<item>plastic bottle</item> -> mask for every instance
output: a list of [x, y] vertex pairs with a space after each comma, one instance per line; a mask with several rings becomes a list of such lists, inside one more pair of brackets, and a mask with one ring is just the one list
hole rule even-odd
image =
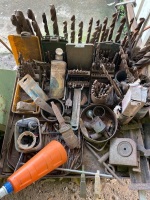
[[0, 188], [0, 198], [1, 198], [8, 194], [12, 192], [17, 192], [23, 189], [47, 174], [63, 164], [67, 161], [67, 155], [66, 151], [63, 146], [59, 142], [55, 141], [52, 141], [33, 157], [15, 172], [8, 178], [6, 183]]

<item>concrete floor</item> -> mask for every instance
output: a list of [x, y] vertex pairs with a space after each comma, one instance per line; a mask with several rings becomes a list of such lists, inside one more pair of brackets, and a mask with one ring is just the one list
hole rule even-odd
[[[36, 17], [38, 23], [40, 27], [43, 34], [44, 36], [44, 28], [42, 22], [42, 13], [45, 12], [47, 16], [49, 29], [50, 29], [50, 33], [52, 34], [52, 23], [50, 19], [49, 3], [50, 4], [54, 4], [57, 12], [57, 15], [60, 32], [60, 35], [64, 35], [62, 33], [62, 23], [64, 20], [68, 21], [68, 29], [70, 33], [69, 27], [70, 29], [70, 19], [73, 14], [75, 14], [76, 18], [76, 33], [77, 31], [76, 37], [78, 33], [78, 25], [80, 21], [84, 22], [83, 32], [87, 32], [88, 27], [87, 26], [89, 21], [92, 16], [94, 20], [94, 28], [96, 20], [100, 19], [102, 24], [103, 19], [107, 16], [111, 16], [113, 12], [115, 12], [115, 10], [113, 6], [111, 7], [107, 6], [107, 2], [108, 4], [114, 0], [75, 0], [77, 1], [69, 0], [65, 1], [61, 0], [42, 1], [36, 0], [33, 1], [29, 0], [24, 1], [20, 0], [0, 0], [0, 38], [3, 40], [8, 44], [7, 37], [10, 34], [14, 34], [16, 33], [15, 28], [11, 23], [10, 18], [13, 13], [14, 15], [14, 10], [19, 10], [23, 11], [24, 15], [27, 17], [26, 13], [28, 8], [32, 9]], [[8, 52], [7, 49], [0, 44], [0, 52]], [[111, 21], [111, 17], [109, 19], [109, 24]], [[87, 36], [83, 34], [84, 38]]]

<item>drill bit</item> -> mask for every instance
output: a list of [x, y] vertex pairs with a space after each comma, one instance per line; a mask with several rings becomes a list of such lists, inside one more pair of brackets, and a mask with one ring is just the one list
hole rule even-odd
[[91, 33], [93, 21], [93, 18], [91, 18], [89, 22], [88, 32], [87, 30], [88, 34], [87, 35], [86, 43], [89, 43]]
[[105, 17], [104, 21], [103, 22], [102, 33], [100, 41], [102, 42], [104, 38], [107, 24], [108, 22], [108, 17]]
[[53, 34], [59, 36], [59, 31], [57, 21], [57, 17], [55, 7], [54, 5], [50, 4], [50, 9], [51, 19], [53, 22]]
[[22, 28], [20, 24], [19, 24], [15, 15], [13, 14], [11, 17], [11, 21], [14, 26], [16, 26], [16, 30], [17, 34], [21, 34], [22, 30]]
[[75, 41], [75, 16], [74, 14], [71, 18], [71, 33], [70, 40], [71, 38], [71, 43], [74, 43]]
[[42, 17], [44, 25], [44, 28], [46, 35], [51, 35], [49, 33], [49, 29], [48, 28], [46, 14], [44, 13], [43, 12]]
[[122, 46], [124, 46], [127, 40], [128, 36], [126, 34], [121, 43]]
[[33, 30], [30, 22], [29, 19], [26, 19], [26, 22], [29, 28], [32, 35], [34, 35], [34, 31]]
[[100, 24], [99, 27], [96, 37], [96, 42], [99, 42], [101, 32], [102, 28], [102, 24]]
[[106, 28], [105, 33], [103, 40], [104, 41], [106, 41], [109, 33], [109, 28]]
[[39, 40], [42, 36], [40, 29], [37, 22], [35, 18], [35, 16], [32, 10], [30, 9], [28, 9], [27, 12], [28, 18], [32, 20], [32, 25], [34, 30], [36, 34], [36, 36], [40, 37], [39, 38]]
[[128, 83], [129, 82], [134, 82], [135, 80], [134, 76], [132, 74], [129, 70], [129, 68], [126, 60], [126, 56], [122, 47], [120, 45], [120, 53], [119, 51], [122, 60], [123, 66], [126, 72], [127, 76]]
[[120, 39], [124, 26], [126, 21], [126, 17], [122, 18], [122, 20], [120, 22], [120, 26], [117, 32], [117, 34], [115, 38], [115, 42], [118, 42]]
[[15, 12], [16, 18], [19, 24], [22, 28], [22, 31], [25, 31], [30, 33], [30, 29], [27, 23], [23, 13], [22, 11], [17, 11]]
[[130, 20], [129, 29], [131, 29], [131, 27], [134, 21], [134, 18], [133, 18]]
[[132, 46], [133, 46], [137, 36], [145, 20], [145, 18], [141, 18], [139, 19], [140, 21], [134, 31], [134, 33], [131, 38], [131, 40]]
[[82, 20], [79, 24], [79, 28], [78, 39], [78, 43], [82, 43], [82, 39], [83, 29], [83, 22]]
[[110, 27], [109, 36], [108, 37], [108, 41], [112, 40], [113, 33], [115, 26], [118, 14], [119, 13], [114, 13], [112, 16], [112, 21]]
[[64, 36], [67, 40], [68, 38], [67, 25], [67, 21], [64, 21], [63, 24], [63, 30]]
[[97, 35], [99, 32], [99, 26], [96, 26], [94, 31], [92, 35], [92, 38], [90, 39], [90, 43], [93, 43], [94, 44], [96, 40]]
[[119, 88], [115, 82], [111, 77], [103, 64], [101, 66], [104, 74], [105, 74], [107, 78], [110, 82], [113, 87], [114, 87], [114, 91], [115, 90], [117, 95], [121, 98], [122, 98], [122, 96], [121, 92]]

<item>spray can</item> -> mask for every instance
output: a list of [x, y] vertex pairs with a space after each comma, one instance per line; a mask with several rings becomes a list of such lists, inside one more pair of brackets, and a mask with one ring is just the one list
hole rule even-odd
[[40, 151], [33, 157], [15, 172], [9, 177], [8, 177], [7, 181], [0, 189], [0, 199], [6, 195], [12, 192], [16, 193], [25, 188], [31, 184], [47, 174], [63, 164], [67, 161], [67, 155], [66, 151], [62, 145], [62, 144], [54, 140], [54, 141], [51, 142]]

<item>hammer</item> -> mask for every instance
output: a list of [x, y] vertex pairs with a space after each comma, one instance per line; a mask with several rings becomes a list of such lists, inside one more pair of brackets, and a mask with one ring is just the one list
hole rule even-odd
[[128, 32], [129, 47], [130, 53], [132, 51], [131, 48], [131, 42], [130, 33], [130, 29], [128, 17], [127, 8], [127, 4], [131, 4], [130, 3], [135, 7], [136, 7], [136, 0], [128, 0], [130, 1], [126, 1], [119, 3], [118, 2], [115, 6], [116, 10], [118, 6], [124, 6], [125, 13], [126, 17], [126, 21]]

